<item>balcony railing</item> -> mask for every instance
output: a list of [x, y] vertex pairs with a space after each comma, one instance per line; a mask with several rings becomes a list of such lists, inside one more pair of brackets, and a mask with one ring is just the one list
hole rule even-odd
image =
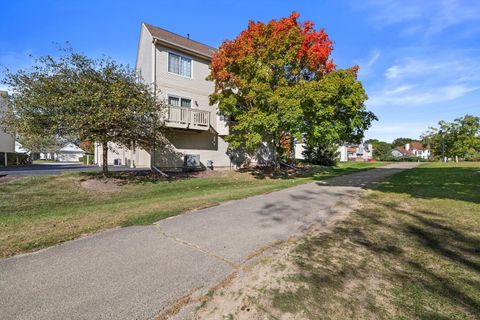
[[166, 124], [169, 127], [181, 128], [197, 130], [208, 130], [210, 122], [210, 112], [208, 111], [201, 110], [184, 107], [169, 106]]

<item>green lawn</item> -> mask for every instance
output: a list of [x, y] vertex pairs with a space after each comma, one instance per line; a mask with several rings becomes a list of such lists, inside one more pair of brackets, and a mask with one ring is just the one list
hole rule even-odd
[[274, 318], [288, 312], [298, 315], [300, 319], [480, 319], [480, 163], [431, 163], [397, 174], [377, 190], [369, 192], [362, 200], [362, 207], [336, 226], [332, 233], [314, 235], [299, 243], [291, 253], [290, 258], [295, 270], [283, 279], [283, 290], [264, 288], [270, 298], [262, 307], [266, 314]]
[[44, 164], [57, 163], [59, 163], [54, 160], [49, 160], [40, 159], [36, 160], [33, 160], [32, 163], [35, 164]]
[[257, 194], [269, 192], [319, 179], [326, 178], [379, 166], [385, 163], [343, 163], [333, 168], [317, 168], [314, 173], [290, 179], [270, 179], [249, 173], [227, 172], [220, 176], [187, 179], [168, 182], [154, 182], [132, 183], [121, 187], [121, 191], [113, 193], [101, 193], [88, 190], [80, 186], [80, 180], [86, 177], [78, 174], [71, 174], [52, 177], [28, 177], [6, 183], [0, 183], [0, 256], [7, 256], [44, 247], [75, 238], [81, 235], [120, 226], [146, 224], [196, 208], [210, 206], [223, 201], [242, 198]]

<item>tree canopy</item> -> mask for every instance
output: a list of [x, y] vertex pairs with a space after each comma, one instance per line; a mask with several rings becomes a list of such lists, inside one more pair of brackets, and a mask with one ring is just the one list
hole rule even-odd
[[392, 144], [376, 139], [370, 139], [364, 142], [367, 142], [365, 143], [372, 144], [373, 152], [373, 158], [380, 161], [389, 159], [393, 156], [391, 154], [392, 148]]
[[405, 137], [401, 137], [399, 138], [395, 138], [397, 139], [393, 140], [391, 145], [394, 147], [404, 146], [409, 143], [412, 142], [419, 142], [421, 141], [414, 139]]
[[120, 64], [109, 58], [91, 59], [70, 49], [63, 49], [59, 58], [48, 56], [38, 58], [33, 67], [15, 72], [7, 72], [3, 82], [8, 85], [13, 92], [7, 113], [2, 122], [11, 132], [16, 132], [27, 140], [35, 141], [47, 137], [59, 137], [81, 141], [94, 141], [100, 143], [103, 149], [103, 171], [107, 173], [107, 161], [108, 141], [129, 147], [136, 145], [149, 148], [164, 141], [163, 136], [163, 124], [159, 115], [164, 105], [156, 100], [149, 87], [137, 82], [133, 71], [127, 66]]
[[345, 70], [336, 70], [335, 65], [330, 57], [334, 44], [323, 29], [315, 30], [313, 23], [309, 21], [299, 22], [299, 14], [294, 12], [288, 17], [266, 23], [250, 21], [248, 27], [233, 40], [225, 40], [212, 59], [210, 79], [215, 82], [215, 91], [210, 97], [210, 102], [219, 104], [220, 111], [235, 120], [231, 135], [226, 138], [232, 148], [244, 147], [250, 153], [266, 142], [273, 147], [274, 155], [284, 155], [288, 145], [285, 141], [292, 143], [294, 139], [315, 143], [321, 139], [323, 143], [362, 138], [364, 131], [376, 117], [372, 113], [367, 111], [363, 102], [368, 98], [361, 84], [356, 77], [357, 67]]
[[457, 157], [465, 159], [474, 159], [480, 157], [480, 117], [469, 115], [465, 115], [464, 117], [458, 118], [451, 122], [441, 121], [438, 123], [438, 127], [433, 127], [423, 134], [422, 138], [423, 143], [430, 146], [432, 154], [437, 157], [443, 157], [452, 158]]

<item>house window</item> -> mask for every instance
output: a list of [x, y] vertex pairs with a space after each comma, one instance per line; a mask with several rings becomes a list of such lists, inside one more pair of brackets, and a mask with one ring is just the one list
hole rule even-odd
[[143, 82], [142, 75], [142, 71], [140, 68], [137, 72], [136, 77], [137, 83], [139, 83], [139, 84]]
[[170, 106], [174, 106], [179, 107], [179, 106], [183, 107], [187, 107], [190, 108], [191, 106], [191, 99], [179, 97], [171, 96], [169, 96], [168, 99], [168, 103]]
[[189, 58], [175, 54], [171, 53], [168, 53], [168, 71], [179, 75], [191, 78], [192, 60]]

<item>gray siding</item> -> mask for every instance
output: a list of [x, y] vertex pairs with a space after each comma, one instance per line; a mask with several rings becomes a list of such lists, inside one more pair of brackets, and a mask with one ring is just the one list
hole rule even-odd
[[[9, 134], [8, 134], [0, 128], [0, 152], [15, 152], [15, 141], [14, 137]], [[2, 91], [0, 91], [0, 117], [2, 116], [6, 109], [7, 105], [7, 99], [6, 97], [7, 93]]]

